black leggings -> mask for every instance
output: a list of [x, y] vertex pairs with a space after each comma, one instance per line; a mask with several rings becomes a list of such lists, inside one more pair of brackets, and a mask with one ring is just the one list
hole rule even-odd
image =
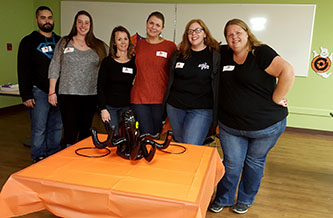
[[96, 111], [97, 105], [97, 96], [95, 95], [82, 96], [78, 95], [59, 95], [59, 106], [62, 118], [63, 125], [64, 131], [64, 138], [63, 143], [66, 145], [70, 145], [74, 144], [79, 141], [90, 136], [90, 130], [92, 123], [93, 118]]

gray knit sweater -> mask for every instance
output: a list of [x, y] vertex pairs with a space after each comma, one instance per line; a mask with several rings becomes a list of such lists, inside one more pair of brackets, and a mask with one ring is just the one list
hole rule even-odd
[[57, 43], [54, 54], [53, 58], [50, 64], [48, 74], [48, 78], [59, 79], [59, 94], [80, 95], [97, 95], [97, 82], [99, 63], [99, 56], [91, 49], [83, 51], [77, 49], [69, 42], [64, 49], [65, 42], [66, 41], [62, 39]]

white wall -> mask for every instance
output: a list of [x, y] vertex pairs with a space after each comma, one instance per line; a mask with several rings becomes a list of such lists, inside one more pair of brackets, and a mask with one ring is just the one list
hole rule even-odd
[[61, 1], [61, 25], [62, 35], [67, 35], [72, 27], [75, 14], [80, 10], [87, 10], [93, 17], [95, 35], [108, 43], [112, 29], [116, 26], [121, 25], [125, 26], [133, 36], [136, 32], [145, 37], [145, 23], [149, 14], [154, 11], [159, 11], [163, 13], [166, 19], [163, 37], [169, 40], [175, 41], [176, 45], [180, 42], [187, 22], [194, 18], [200, 18], [206, 23], [212, 34], [217, 40], [225, 43], [223, 32], [224, 25], [229, 19], [236, 18], [242, 18], [247, 24], [251, 26], [251, 18], [258, 17], [265, 18], [266, 22], [262, 31], [256, 31], [251, 28], [259, 40], [271, 46], [284, 58], [293, 65], [298, 76], [307, 76], [311, 53], [312, 36], [316, 5], [286, 4], [185, 4], [125, 3], [113, 2]]

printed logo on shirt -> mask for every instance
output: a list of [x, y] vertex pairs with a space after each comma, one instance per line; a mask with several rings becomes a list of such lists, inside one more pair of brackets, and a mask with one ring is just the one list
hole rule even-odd
[[54, 52], [53, 48], [55, 47], [56, 43], [50, 42], [43, 42], [45, 43], [40, 43], [38, 47], [37, 46], [37, 50], [44, 54], [45, 55], [50, 59], [52, 59]]
[[122, 70], [123, 73], [133, 74], [133, 69], [131, 68], [123, 67]]
[[223, 71], [233, 71], [235, 67], [236, 66], [231, 65], [227, 65], [223, 67]]
[[162, 57], [167, 58], [167, 52], [163, 51], [157, 51], [156, 54], [156, 56], [158, 56]]
[[208, 70], [209, 69], [209, 65], [205, 62], [203, 63], [198, 65], [198, 67], [202, 70]]
[[66, 47], [64, 50], [64, 54], [72, 52], [74, 52], [74, 48], [72, 47]]
[[184, 63], [180, 62], [177, 62], [175, 68], [183, 68], [184, 67]]

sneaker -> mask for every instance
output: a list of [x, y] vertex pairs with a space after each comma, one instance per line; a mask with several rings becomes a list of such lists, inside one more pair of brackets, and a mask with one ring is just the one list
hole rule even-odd
[[215, 203], [213, 203], [209, 206], [209, 210], [215, 213], [218, 213], [222, 211], [223, 207], [222, 205], [219, 205], [214, 202]]
[[232, 211], [239, 214], [243, 214], [247, 212], [249, 207], [251, 206], [251, 205], [240, 203], [236, 203], [236, 206], [235, 204]]

